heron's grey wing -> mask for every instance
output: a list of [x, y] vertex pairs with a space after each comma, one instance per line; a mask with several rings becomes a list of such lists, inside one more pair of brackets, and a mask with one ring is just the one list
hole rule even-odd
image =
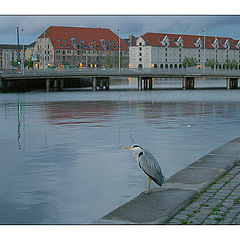
[[145, 150], [144, 149], [143, 155], [142, 153], [139, 157], [139, 164], [143, 171], [155, 182], [159, 185], [161, 186], [162, 185], [164, 181], [164, 177], [162, 173], [161, 169], [158, 162], [155, 158], [149, 151]]

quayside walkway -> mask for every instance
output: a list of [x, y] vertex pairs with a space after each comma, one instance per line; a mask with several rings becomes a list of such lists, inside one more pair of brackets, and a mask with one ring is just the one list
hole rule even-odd
[[165, 224], [199, 224], [203, 225], [216, 224], [240, 224], [240, 162], [236, 162], [234, 167], [224, 173], [219, 179], [215, 181], [199, 195], [195, 196], [186, 207], [182, 207], [182, 208], [177, 214], [167, 221], [166, 220]]
[[160, 187], [153, 188], [151, 194], [142, 193], [133, 199], [99, 219], [98, 224], [240, 224], [240, 137], [227, 143], [212, 151], [203, 157], [178, 172], [172, 176]]

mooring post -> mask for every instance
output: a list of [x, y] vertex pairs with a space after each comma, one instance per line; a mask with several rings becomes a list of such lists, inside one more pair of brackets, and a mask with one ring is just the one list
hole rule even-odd
[[49, 92], [50, 90], [50, 79], [48, 77], [46, 80], [46, 92]]
[[95, 91], [97, 90], [97, 78], [96, 77], [92, 77], [92, 90]]
[[142, 77], [138, 77], [138, 90], [142, 90]]

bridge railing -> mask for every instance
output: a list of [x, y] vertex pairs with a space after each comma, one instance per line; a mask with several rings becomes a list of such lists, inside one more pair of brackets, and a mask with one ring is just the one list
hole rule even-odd
[[0, 76], [12, 76], [21, 75], [42, 76], [47, 75], [51, 76], [58, 75], [63, 75], [61, 74], [69, 75], [73, 74], [74, 75], [84, 75], [88, 74], [96, 75], [100, 74], [101, 75], [127, 75], [156, 74], [169, 74], [169, 75], [173, 74], [178, 75], [176, 74], [182, 75], [186, 74], [207, 75], [230, 75], [234, 76], [235, 75], [240, 76], [240, 70], [222, 69], [214, 70], [206, 67], [203, 73], [203, 69], [191, 68], [166, 68], [162, 69], [144, 68], [140, 69], [136, 68], [123, 69], [113, 68], [84, 68], [66, 69], [62, 69], [25, 69], [24, 72], [20, 70], [4, 70], [0, 71]]

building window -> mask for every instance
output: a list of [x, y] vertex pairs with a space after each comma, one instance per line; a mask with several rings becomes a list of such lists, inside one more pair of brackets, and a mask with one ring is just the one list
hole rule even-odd
[[142, 56], [142, 53], [140, 51], [139, 56]]
[[139, 61], [142, 61], [142, 58], [139, 58]]
[[142, 49], [142, 47], [139, 47], [140, 52]]
[[140, 41], [139, 46], [142, 46], [142, 43]]

